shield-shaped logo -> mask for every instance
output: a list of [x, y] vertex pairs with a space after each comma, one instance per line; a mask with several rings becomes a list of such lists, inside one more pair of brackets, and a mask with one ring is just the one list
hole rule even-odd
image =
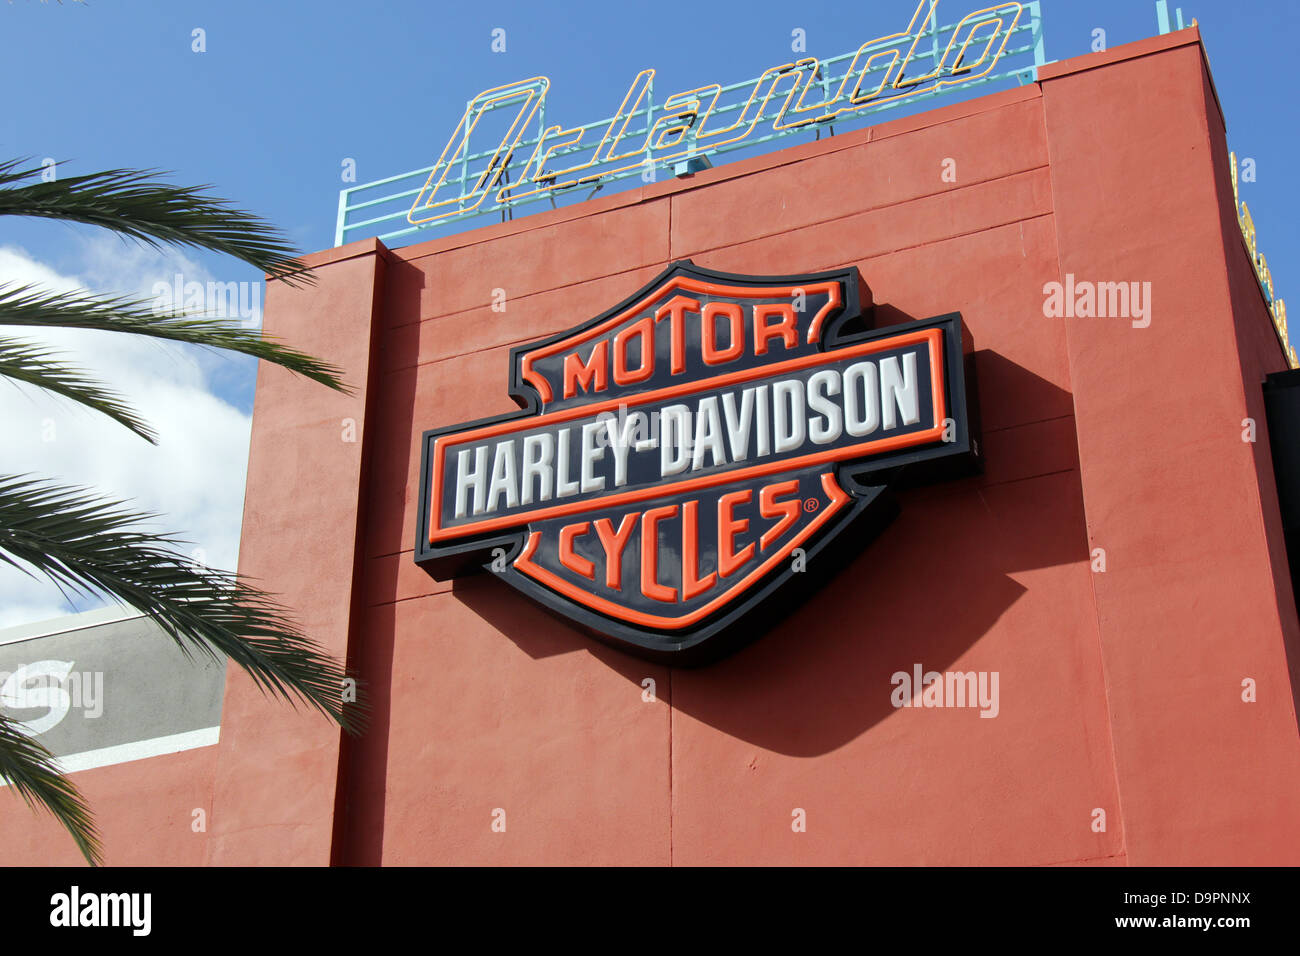
[[969, 342], [958, 313], [875, 330], [856, 268], [794, 276], [746, 276], [714, 272], [681, 260], [619, 305], [563, 334], [511, 350], [509, 391], [522, 412], [423, 433], [416, 561], [438, 579], [485, 570], [597, 637], [641, 656], [675, 665], [707, 663], [750, 639], [841, 568], [897, 511], [889, 487], [979, 468], [965, 386]]

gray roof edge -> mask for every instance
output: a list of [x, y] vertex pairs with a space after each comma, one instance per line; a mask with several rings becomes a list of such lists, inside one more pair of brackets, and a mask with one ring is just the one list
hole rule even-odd
[[67, 633], [102, 625], [146, 616], [143, 612], [121, 605], [112, 605], [105, 607], [26, 624], [15, 625], [8, 628], [0, 629], [0, 646]]

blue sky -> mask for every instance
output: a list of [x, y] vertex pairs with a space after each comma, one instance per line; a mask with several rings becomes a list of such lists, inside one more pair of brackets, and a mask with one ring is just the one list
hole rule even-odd
[[[916, 0], [872, 0], [862, 3], [778, 2], [617, 4], [581, 2], [554, 4], [387, 2], [365, 3], [233, 0], [54, 3], [18, 0], [1, 8], [0, 61], [10, 92], [0, 130], [6, 153], [67, 159], [77, 171], [109, 165], [171, 169], [180, 183], [206, 183], [279, 225], [306, 251], [331, 245], [342, 159], [355, 158], [361, 183], [428, 164], [436, 158], [469, 97], [482, 89], [541, 73], [553, 80], [547, 108], [564, 122], [584, 122], [612, 114], [636, 70], [653, 65], [661, 91], [745, 79], [790, 56], [790, 30], [806, 29], [809, 55], [835, 55], [907, 22]], [[1284, 297], [1297, 263], [1289, 224], [1298, 211], [1290, 164], [1298, 134], [1284, 120], [1296, 96], [1291, 66], [1300, 6], [1286, 0], [1188, 0], [1183, 16], [1200, 20], [1235, 150], [1258, 160], [1259, 180], [1244, 187]], [[1043, 0], [1049, 58], [1061, 59], [1090, 51], [1093, 29], [1104, 28], [1111, 47], [1156, 33], [1154, 0]], [[66, 229], [6, 224], [6, 229], [45, 261], [61, 266]], [[978, 5], [973, 0], [942, 0], [941, 18], [949, 22]], [[491, 30], [507, 30], [507, 52], [491, 52]], [[191, 29], [206, 30], [207, 52], [191, 52]], [[220, 264], [221, 275], [244, 279], [238, 267]]]
[[[17, 0], [0, 5], [0, 66], [8, 93], [0, 124], [0, 154], [65, 160], [71, 173], [114, 167], [159, 168], [181, 185], [203, 185], [276, 223], [304, 252], [332, 245], [343, 159], [355, 159], [360, 183], [432, 164], [471, 96], [483, 89], [543, 73], [552, 79], [547, 114], [569, 126], [611, 116], [637, 70], [654, 66], [662, 92], [743, 80], [791, 57], [791, 30], [805, 30], [808, 56], [834, 56], [907, 24], [916, 1], [707, 3], [555, 4], [221, 0], [143, 0], [81, 4]], [[1198, 18], [1228, 124], [1230, 147], [1256, 161], [1257, 182], [1242, 184], [1280, 295], [1300, 302], [1300, 244], [1292, 225], [1300, 210], [1290, 164], [1299, 144], [1293, 123], [1296, 84], [1291, 74], [1300, 5], [1281, 0], [1189, 0], [1181, 4], [1186, 21]], [[261, 279], [252, 268], [207, 254], [151, 256], [85, 229], [45, 222], [7, 220], [0, 238], [0, 282], [33, 277], [106, 291], [146, 293], [153, 281], [183, 269], [187, 276], [242, 282]], [[212, 401], [212, 415], [229, 426], [216, 444], [236, 465], [218, 479], [239, 484], [240, 494], [198, 492], [201, 507], [224, 514], [214, 553], [227, 564], [235, 547], [255, 364], [248, 360], [189, 354], [178, 372], [166, 347], [150, 343], [116, 370], [154, 370], [177, 394], [139, 396], [146, 415], [161, 411], [149, 401]], [[1157, 33], [1154, 0], [1043, 0], [1048, 59], [1062, 59], [1089, 52], [1100, 27], [1110, 48]], [[203, 544], [209, 518], [197, 504], [116, 467], [133, 446], [126, 442], [104, 452], [103, 461], [74, 475], [168, 513]], [[65, 475], [74, 457], [46, 441], [20, 462], [8, 460], [21, 443], [9, 442], [0, 471], [33, 470]], [[173, 425], [182, 447], [146, 466], [170, 478], [179, 473], [178, 454], [201, 455], [179, 420]], [[980, 5], [973, 0], [942, 0], [940, 22], [950, 23]], [[115, 427], [61, 408], [76, 429]], [[0, 624], [52, 610], [37, 601]], [[491, 51], [493, 29], [506, 30], [506, 53]], [[205, 31], [206, 52], [192, 51], [192, 30]], [[0, 603], [15, 598], [0, 580]]]

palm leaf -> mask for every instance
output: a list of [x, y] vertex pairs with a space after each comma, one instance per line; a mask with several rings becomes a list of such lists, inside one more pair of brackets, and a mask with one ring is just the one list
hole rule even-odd
[[29, 343], [6, 337], [0, 337], [0, 377], [45, 389], [103, 413], [152, 443], [157, 441], [156, 433], [116, 394], [79, 371], [54, 360], [58, 354]]
[[52, 755], [46, 748], [22, 731], [16, 723], [0, 714], [0, 776], [9, 782], [31, 809], [43, 805], [68, 830], [87, 862], [94, 866], [102, 863], [102, 850], [99, 834], [88, 806], [74, 784], [61, 775]]
[[153, 181], [162, 171], [118, 169], [60, 178], [51, 182], [40, 181], [41, 166], [25, 166], [30, 160], [19, 159], [0, 162], [0, 215], [16, 215], [58, 219], [100, 226], [131, 237], [155, 248], [166, 243], [226, 253], [293, 285], [314, 281], [308, 269], [296, 257], [296, 251], [271, 224], [222, 200], [204, 193], [208, 186], [179, 187]]
[[[177, 552], [175, 539], [131, 529], [131, 524], [154, 517], [125, 510], [120, 503], [96, 499], [84, 489], [57, 486], [23, 477], [0, 477], [0, 562], [49, 578], [61, 590], [107, 594], [152, 616], [184, 652], [226, 656], [251, 676], [264, 693], [309, 705], [334, 719], [351, 734], [364, 728], [368, 709], [362, 700], [344, 705], [342, 682], [346, 672], [298, 629], [282, 606], [235, 574], [208, 569]], [[229, 254], [293, 285], [315, 281], [294, 250], [270, 224], [196, 188], [182, 188], [156, 182], [152, 171], [114, 170], [44, 182], [30, 160], [0, 161], [0, 213], [64, 220], [105, 227], [156, 248], [167, 243]], [[0, 286], [0, 324], [33, 327], [89, 328], [138, 334], [242, 352], [284, 367], [345, 392], [338, 369], [231, 322], [180, 313], [160, 315], [146, 303], [134, 300], [48, 292], [31, 286]], [[42, 805], [64, 824], [90, 863], [99, 862], [101, 845], [88, 809], [74, 785], [63, 778], [48, 752], [0, 715], [0, 776], [12, 783], [30, 806]], [[67, 395], [140, 430], [146, 427], [113, 395], [77, 371], [54, 362], [52, 354], [16, 340], [0, 339], [6, 349], [0, 373]]]
[[330, 717], [351, 733], [359, 733], [366, 722], [365, 704], [343, 702], [344, 669], [298, 629], [282, 606], [234, 573], [207, 568], [177, 551], [178, 540], [129, 527], [157, 516], [123, 510], [121, 502], [98, 499], [84, 489], [59, 486], [24, 477], [0, 476], [0, 550], [25, 562], [61, 586], [88, 592], [102, 592], [154, 618], [188, 657], [197, 651], [215, 659], [222, 654], [245, 670], [264, 692], [294, 703], [300, 701]]
[[278, 365], [340, 391], [351, 391], [341, 380], [341, 369], [285, 345], [255, 329], [248, 329], [233, 320], [197, 317], [183, 312], [157, 312], [149, 302], [127, 298], [53, 292], [29, 285], [0, 284], [0, 325], [33, 327], [93, 329], [136, 334], [247, 354]]

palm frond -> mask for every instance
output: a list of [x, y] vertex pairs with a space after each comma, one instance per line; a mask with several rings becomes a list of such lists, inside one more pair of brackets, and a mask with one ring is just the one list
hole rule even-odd
[[98, 831], [89, 808], [75, 785], [61, 774], [52, 755], [45, 747], [22, 731], [16, 723], [0, 713], [0, 776], [14, 788], [30, 808], [44, 807], [68, 830], [85, 859], [93, 866], [102, 864], [102, 848]]
[[0, 377], [38, 387], [70, 399], [106, 415], [152, 443], [156, 443], [158, 437], [151, 427], [133, 411], [118, 394], [109, 390], [77, 369], [57, 361], [59, 354], [29, 343], [6, 337], [0, 337]]
[[245, 328], [235, 320], [199, 317], [183, 312], [157, 312], [149, 302], [134, 299], [48, 291], [31, 285], [0, 284], [0, 325], [33, 327], [93, 329], [142, 335], [246, 354], [273, 363], [345, 393], [351, 390], [342, 382], [340, 369], [283, 344], [257, 330]]
[[[153, 617], [185, 654], [224, 655], [248, 674], [265, 694], [319, 710], [354, 735], [365, 727], [369, 709], [363, 697], [344, 698], [345, 669], [302, 633], [283, 606], [236, 574], [207, 568], [177, 551], [178, 540], [132, 527], [155, 516], [132, 511], [81, 488], [60, 486], [26, 477], [0, 477], [0, 563], [47, 579], [63, 592], [106, 594]], [[269, 223], [205, 192], [208, 187], [181, 188], [157, 181], [157, 171], [118, 169], [44, 182], [43, 168], [28, 158], [0, 162], [0, 213], [98, 225], [153, 247], [171, 244], [226, 253], [294, 286], [316, 281], [293, 247]], [[0, 285], [0, 325], [97, 329], [143, 335], [249, 354], [346, 392], [338, 369], [233, 322], [179, 311], [163, 314], [140, 300], [52, 292], [31, 286]], [[30, 807], [44, 806], [70, 831], [86, 859], [96, 865], [103, 854], [90, 811], [73, 784], [63, 778], [50, 753], [0, 714], [0, 777], [10, 782]], [[0, 376], [45, 387], [105, 413], [152, 440], [152, 433], [116, 396], [38, 345], [0, 336]]]
[[29, 159], [0, 162], [0, 214], [58, 219], [99, 226], [134, 238], [153, 247], [168, 243], [225, 253], [295, 285], [314, 281], [309, 269], [297, 260], [297, 250], [269, 223], [205, 192], [209, 186], [180, 187], [154, 181], [165, 173], [155, 170], [117, 169], [59, 178], [50, 182], [41, 181], [42, 166], [28, 166]]
[[157, 516], [123, 510], [123, 503], [96, 498], [85, 489], [60, 486], [22, 476], [0, 476], [0, 550], [23, 561], [62, 586], [106, 594], [154, 618], [188, 657], [196, 650], [214, 658], [223, 654], [250, 675], [263, 692], [293, 703], [301, 701], [338, 722], [348, 733], [359, 733], [366, 723], [365, 703], [343, 703], [344, 667], [329, 657], [292, 622], [286, 609], [234, 573], [207, 568], [177, 551], [178, 540], [129, 527]]

